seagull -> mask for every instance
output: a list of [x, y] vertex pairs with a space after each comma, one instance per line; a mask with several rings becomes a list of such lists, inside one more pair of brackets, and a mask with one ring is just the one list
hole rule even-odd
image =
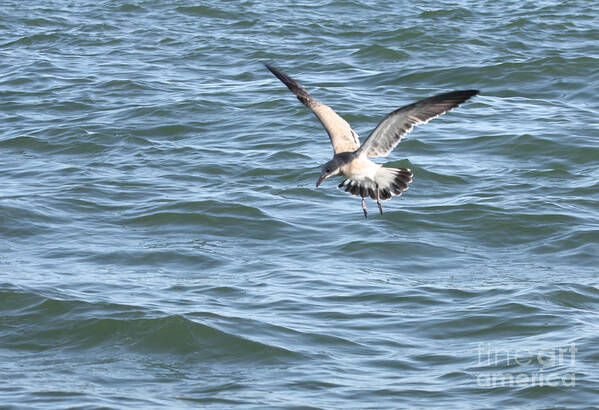
[[412, 182], [413, 174], [410, 169], [385, 167], [369, 159], [376, 157], [386, 157], [412, 129], [415, 125], [424, 124], [452, 109], [479, 93], [479, 90], [462, 90], [436, 95], [396, 109], [383, 118], [361, 145], [357, 134], [346, 121], [332, 109], [312, 97], [298, 82], [269, 64], [265, 64], [266, 68], [288, 87], [304, 105], [311, 109], [328, 133], [334, 152], [334, 157], [323, 165], [316, 187], [331, 176], [340, 175], [345, 179], [337, 186], [345, 191], [362, 198], [362, 207], [365, 219], [368, 217], [365, 198], [369, 197], [376, 201], [381, 215], [383, 214], [381, 200], [388, 200], [408, 189], [408, 185]]

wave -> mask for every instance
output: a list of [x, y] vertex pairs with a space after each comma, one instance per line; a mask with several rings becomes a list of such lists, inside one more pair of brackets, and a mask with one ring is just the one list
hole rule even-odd
[[121, 350], [142, 354], [186, 356], [193, 355], [198, 361], [229, 361], [233, 363], [247, 361], [266, 361], [271, 362], [302, 358], [300, 354], [279, 346], [270, 345], [219, 329], [213, 325], [201, 323], [198, 317], [193, 320], [181, 315], [167, 315], [135, 306], [101, 302], [88, 303], [80, 300], [45, 297], [35, 293], [10, 290], [4, 287], [0, 291], [0, 310], [3, 315], [3, 347], [12, 349], [39, 352], [50, 350], [69, 351], [108, 349], [115, 351]]

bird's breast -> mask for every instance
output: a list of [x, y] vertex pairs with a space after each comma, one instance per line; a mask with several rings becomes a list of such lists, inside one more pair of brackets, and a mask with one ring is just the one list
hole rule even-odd
[[364, 179], [374, 180], [375, 175], [381, 165], [375, 163], [366, 158], [358, 157], [347, 163], [341, 167], [341, 172], [346, 178], [350, 178], [356, 180], [366, 180]]

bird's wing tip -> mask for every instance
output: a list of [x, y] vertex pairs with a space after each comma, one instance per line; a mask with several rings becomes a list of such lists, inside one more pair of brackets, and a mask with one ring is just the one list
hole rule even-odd
[[265, 62], [261, 63], [273, 74], [277, 77], [282, 74], [279, 69], [272, 65], [272, 64]]

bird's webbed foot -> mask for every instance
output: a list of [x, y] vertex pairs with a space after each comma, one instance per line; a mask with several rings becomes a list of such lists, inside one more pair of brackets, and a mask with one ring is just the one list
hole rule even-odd
[[376, 186], [376, 200], [381, 216], [383, 213], [380, 197], [380, 193], [378, 183]]
[[361, 205], [362, 203], [362, 208], [364, 213], [364, 217], [367, 218], [367, 210], [364, 197], [362, 199]]

